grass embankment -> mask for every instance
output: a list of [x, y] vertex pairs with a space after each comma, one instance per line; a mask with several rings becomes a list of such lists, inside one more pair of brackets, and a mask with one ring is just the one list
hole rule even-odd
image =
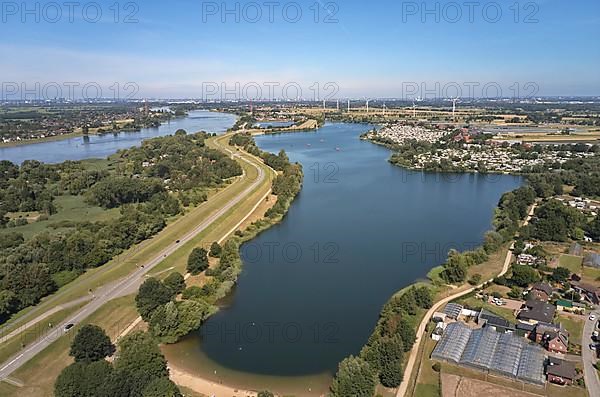
[[[24, 387], [16, 387], [3, 384], [0, 388], [0, 396], [17, 395], [27, 397], [53, 396], [53, 389], [55, 380], [65, 366], [69, 365], [73, 360], [68, 354], [70, 343], [78, 330], [74, 329], [65, 336], [60, 338], [37, 356], [15, 372], [11, 377], [24, 383]], [[133, 296], [129, 296], [109, 302], [88, 318], [80, 325], [95, 324], [103, 328], [111, 338], [115, 338], [130, 324], [129, 319], [137, 315]]]
[[96, 269], [90, 269], [75, 281], [65, 286], [52, 295], [43, 299], [41, 303], [34, 307], [28, 308], [14, 315], [2, 328], [1, 332], [5, 334], [20, 324], [26, 318], [33, 318], [59, 304], [64, 304], [89, 294], [89, 290], [95, 290], [108, 283], [113, 282], [125, 276], [135, 270], [139, 264], [144, 263], [155, 257], [164, 249], [222, 207], [222, 203], [230, 201], [251, 185], [258, 175], [256, 169], [245, 163], [241, 163], [248, 178], [238, 178], [230, 184], [224, 188], [211, 190], [208, 195], [209, 199], [197, 207], [190, 210], [184, 215], [172, 220], [167, 227], [154, 237], [132, 247], [114, 258], [106, 264]]
[[[178, 237], [186, 233], [212, 213], [216, 211], [225, 203], [248, 188], [258, 177], [258, 172], [254, 166], [240, 160], [246, 174], [246, 178], [240, 179], [225, 189], [213, 194], [208, 201], [171, 225], [156, 237], [141, 244], [142, 248], [132, 253], [113, 269], [97, 276], [92, 282], [96, 284], [116, 279], [118, 275], [124, 275], [137, 267], [136, 263], [141, 263], [153, 257]], [[153, 269], [154, 274], [173, 267], [183, 273], [189, 252], [196, 246], [208, 246], [231, 232], [247, 215], [254, 207], [259, 199], [269, 192], [274, 175], [272, 171], [258, 159], [245, 153], [236, 152], [264, 170], [265, 176], [264, 182], [256, 187], [250, 194], [189, 242], [184, 245]], [[17, 389], [20, 395], [42, 396], [51, 395], [56, 377], [69, 362], [68, 352], [70, 341], [69, 336], [64, 336], [14, 373], [12, 377], [25, 383], [26, 387]], [[87, 319], [85, 323], [92, 323], [100, 326], [106, 330], [111, 338], [115, 338], [133, 322], [138, 316], [134, 301], [134, 295], [111, 301]], [[77, 291], [87, 293], [87, 284], [80, 286], [83, 280], [79, 279], [72, 285], [78, 287], [64, 295], [73, 296]], [[14, 394], [15, 386], [3, 385], [0, 389], [0, 396]], [[214, 138], [223, 141], [225, 137]], [[10, 392], [3, 395], [4, 389]], [[118, 308], [117, 314], [112, 313]], [[75, 335], [73, 331], [68, 335]], [[170, 273], [165, 271], [164, 276]], [[67, 299], [61, 296], [60, 300]], [[50, 365], [52, 370], [47, 370]]]

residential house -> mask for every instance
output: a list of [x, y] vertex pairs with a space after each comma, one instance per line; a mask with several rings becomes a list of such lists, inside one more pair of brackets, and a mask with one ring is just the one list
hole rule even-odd
[[600, 288], [594, 286], [589, 284], [583, 283], [579, 281], [571, 281], [570, 283], [572, 288], [589, 301], [594, 304], [600, 304]]
[[551, 323], [554, 317], [556, 310], [555, 306], [539, 300], [529, 299], [525, 304], [518, 314], [517, 317], [520, 321], [532, 324], [536, 324], [540, 322], [547, 323]]
[[548, 362], [546, 369], [547, 378], [549, 382], [561, 385], [571, 385], [577, 377], [577, 372], [574, 363], [564, 360], [553, 357], [549, 357]]
[[551, 352], [565, 354], [568, 352], [569, 333], [564, 328], [562, 324], [538, 323], [535, 327], [534, 333], [536, 342], [540, 344], [547, 350]]
[[547, 302], [551, 297], [553, 292], [553, 288], [549, 284], [540, 282], [533, 285], [529, 295], [531, 299]]

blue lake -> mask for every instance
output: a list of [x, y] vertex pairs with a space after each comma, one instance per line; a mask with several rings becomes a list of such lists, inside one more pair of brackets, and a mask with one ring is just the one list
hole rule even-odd
[[191, 111], [187, 117], [177, 118], [163, 124], [156, 128], [146, 128], [133, 132], [123, 132], [72, 138], [61, 140], [36, 143], [11, 147], [0, 147], [0, 160], [7, 160], [19, 164], [26, 160], [33, 159], [48, 163], [56, 163], [68, 160], [79, 160], [91, 158], [104, 158], [120, 150], [139, 145], [143, 140], [156, 137], [174, 134], [179, 129], [183, 129], [190, 133], [202, 131], [214, 133], [223, 133], [235, 123], [237, 117], [230, 114], [198, 110], [200, 111]]
[[485, 232], [490, 229], [494, 208], [502, 194], [521, 185], [522, 178], [504, 175], [438, 174], [410, 171], [389, 164], [389, 149], [359, 139], [359, 135], [373, 127], [367, 124], [328, 124], [316, 131], [263, 136], [255, 138], [261, 149], [275, 153], [284, 148], [292, 161], [300, 162], [305, 170], [304, 186], [282, 223], [273, 227], [242, 247], [244, 266], [238, 285], [224, 308], [208, 320], [202, 328], [179, 343], [164, 349], [169, 359], [187, 370], [223, 383], [256, 389], [267, 387], [282, 393], [324, 392], [340, 360], [349, 355], [358, 353], [375, 326], [381, 307], [396, 291], [426, 276], [427, 272], [444, 261], [449, 249], [471, 249], [481, 244]]

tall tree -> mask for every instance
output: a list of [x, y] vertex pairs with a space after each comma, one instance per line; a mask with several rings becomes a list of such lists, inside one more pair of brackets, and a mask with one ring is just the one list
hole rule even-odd
[[107, 357], [112, 355], [115, 351], [115, 347], [112, 343], [110, 337], [105, 333], [103, 329], [95, 325], [88, 324], [83, 326], [76, 335], [71, 345], [70, 352], [69, 354], [74, 358], [76, 362], [85, 362], [87, 363], [102, 360]]
[[342, 361], [339, 366], [338, 371], [331, 386], [332, 396], [339, 397], [371, 397], [374, 395], [376, 383], [376, 375], [367, 362], [361, 358], [350, 356]]
[[188, 258], [187, 271], [193, 275], [197, 275], [201, 273], [207, 269], [209, 265], [208, 259], [207, 252], [204, 248], [195, 248], [191, 253]]
[[144, 282], [140, 287], [137, 295], [135, 299], [137, 308], [140, 315], [145, 321], [149, 321], [154, 310], [160, 306], [170, 302], [175, 296], [175, 292], [156, 279], [151, 277], [144, 281]]

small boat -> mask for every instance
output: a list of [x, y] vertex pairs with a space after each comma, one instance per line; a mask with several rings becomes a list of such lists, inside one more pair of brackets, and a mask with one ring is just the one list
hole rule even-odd
[[341, 148], [337, 147], [336, 146], [336, 151], [341, 151]]

